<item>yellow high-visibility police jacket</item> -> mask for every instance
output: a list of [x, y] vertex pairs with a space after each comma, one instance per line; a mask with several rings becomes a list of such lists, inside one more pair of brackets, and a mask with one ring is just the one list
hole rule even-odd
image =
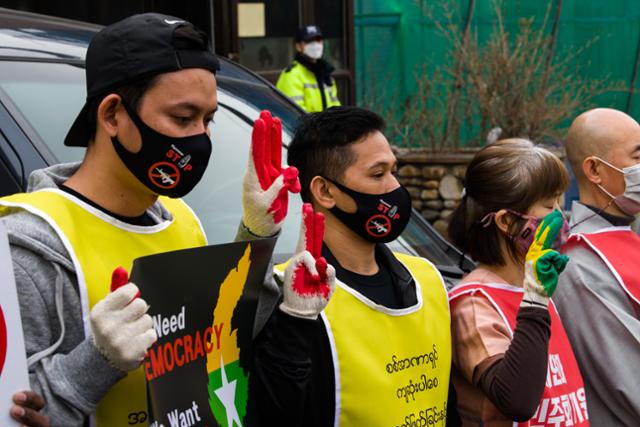
[[[309, 69], [298, 61], [294, 60], [292, 64], [281, 73], [276, 85], [284, 94], [303, 108], [306, 112], [318, 112], [330, 107], [341, 105], [338, 95], [335, 79], [331, 78], [331, 85], [327, 86], [318, 81], [314, 73]], [[324, 93], [324, 103], [323, 100], [323, 91]]]

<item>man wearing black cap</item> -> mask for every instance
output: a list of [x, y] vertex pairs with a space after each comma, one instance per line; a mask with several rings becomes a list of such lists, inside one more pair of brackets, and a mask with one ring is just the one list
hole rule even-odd
[[[91, 42], [86, 56], [87, 102], [73, 124], [64, 142], [68, 146], [87, 146], [86, 154], [81, 164], [61, 164], [31, 174], [28, 192], [0, 199], [0, 216], [8, 231], [22, 315], [31, 386], [47, 402], [44, 411], [54, 425], [66, 427], [88, 425], [90, 417], [98, 427], [147, 424], [144, 376], [140, 364], [156, 337], [148, 307], [135, 286], [117, 266], [130, 267], [134, 258], [150, 254], [204, 245], [207, 241], [197, 217], [179, 198], [188, 193], [203, 176], [213, 150], [208, 127], [217, 108], [215, 72], [220, 68], [216, 56], [209, 50], [207, 36], [188, 22], [171, 16], [150, 13], [129, 17], [100, 31]], [[267, 181], [254, 171], [265, 169], [251, 157], [242, 197], [245, 204], [240, 237], [276, 235], [286, 212], [287, 191], [297, 184], [297, 170], [271, 168], [272, 179]], [[42, 407], [38, 405], [20, 405], [31, 410]]]
[[341, 105], [337, 93], [337, 86], [331, 75], [335, 68], [322, 58], [323, 50], [323, 36], [318, 26], [311, 25], [300, 28], [295, 39], [296, 56], [292, 64], [282, 72], [277, 82], [277, 88], [308, 112], [318, 112], [330, 107]]

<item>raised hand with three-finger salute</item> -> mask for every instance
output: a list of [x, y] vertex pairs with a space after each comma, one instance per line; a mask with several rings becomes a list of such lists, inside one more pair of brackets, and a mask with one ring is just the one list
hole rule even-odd
[[324, 233], [324, 214], [314, 212], [311, 204], [305, 203], [302, 210], [301, 230], [296, 252], [285, 269], [283, 291], [283, 301], [280, 305], [280, 309], [286, 313], [301, 318], [316, 319], [318, 315], [326, 306], [335, 288], [335, 281], [336, 277], [334, 267], [328, 264], [325, 258], [321, 255]]
[[567, 265], [569, 258], [552, 249], [552, 245], [562, 230], [563, 222], [563, 216], [559, 210], [554, 210], [543, 218], [536, 230], [534, 239], [526, 254], [525, 261], [525, 273], [523, 282], [524, 294], [522, 305], [526, 306], [530, 305], [547, 306], [556, 288], [559, 276]]
[[252, 234], [262, 237], [273, 236], [279, 232], [288, 209], [288, 192], [300, 193], [300, 183], [298, 179], [298, 170], [294, 167], [282, 167], [282, 132], [280, 119], [272, 116], [270, 112], [265, 110], [255, 122], [253, 127], [251, 149], [248, 165], [243, 182], [243, 224]]

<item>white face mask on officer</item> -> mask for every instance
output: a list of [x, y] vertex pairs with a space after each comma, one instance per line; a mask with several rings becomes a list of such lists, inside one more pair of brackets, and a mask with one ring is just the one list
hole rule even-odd
[[305, 44], [303, 48], [303, 53], [310, 58], [316, 60], [321, 58], [323, 54], [323, 41], [314, 41]]
[[640, 163], [632, 166], [621, 169], [596, 156], [596, 158], [606, 165], [623, 174], [625, 183], [625, 190], [623, 194], [616, 196], [613, 195], [599, 184], [597, 184], [599, 188], [609, 196], [618, 207], [622, 211], [628, 215], [633, 216], [640, 213]]

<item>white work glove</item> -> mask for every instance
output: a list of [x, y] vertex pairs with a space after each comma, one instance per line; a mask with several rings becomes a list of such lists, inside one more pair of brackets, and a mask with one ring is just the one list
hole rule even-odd
[[[124, 372], [128, 372], [137, 368], [143, 360], [147, 351], [157, 340], [157, 336], [153, 326], [153, 320], [147, 313], [149, 307], [143, 299], [138, 297], [139, 293], [138, 287], [131, 282], [121, 286], [112, 284], [112, 288], [118, 287], [97, 303], [90, 312], [90, 323], [93, 342], [98, 350], [112, 366]], [[114, 282], [117, 273], [114, 271]]]
[[524, 294], [521, 306], [537, 306], [546, 307], [557, 286], [559, 274], [563, 271], [570, 258], [550, 248], [563, 227], [563, 217], [559, 210], [554, 210], [543, 218], [535, 232], [534, 239], [525, 257], [525, 272], [523, 284]]
[[243, 182], [243, 224], [252, 234], [262, 237], [274, 236], [280, 229], [288, 208], [288, 192], [300, 193], [300, 183], [298, 179], [298, 170], [294, 167], [282, 168], [282, 138], [281, 123], [278, 118], [272, 118], [271, 113], [265, 110], [261, 112], [260, 117], [255, 121], [252, 133], [251, 151], [248, 165]]
[[335, 288], [335, 270], [321, 255], [321, 251], [324, 232], [324, 214], [314, 212], [311, 204], [305, 203], [303, 207], [300, 237], [296, 252], [285, 269], [283, 289], [283, 302], [279, 305], [282, 311], [293, 316], [310, 319], [317, 319], [318, 315], [326, 306]]

